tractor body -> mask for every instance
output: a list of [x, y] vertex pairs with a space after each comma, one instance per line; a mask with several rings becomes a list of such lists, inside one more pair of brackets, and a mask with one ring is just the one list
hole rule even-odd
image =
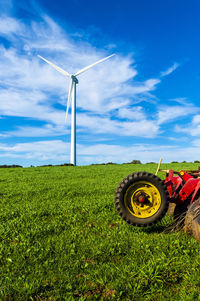
[[171, 202], [175, 203], [176, 205], [180, 205], [184, 203], [184, 202], [191, 203], [191, 204], [199, 198], [200, 194], [200, 171], [187, 171], [187, 172], [182, 170], [178, 172], [174, 172], [173, 170], [168, 170], [170, 171], [165, 171], [167, 174], [164, 183], [166, 186], [169, 193], [170, 201]]
[[[200, 170], [190, 171], [161, 170], [160, 167], [160, 162], [157, 171], [155, 175], [147, 172], [136, 172], [129, 175], [121, 181], [116, 190], [115, 195], [115, 202], [116, 208], [120, 216], [127, 222], [135, 226], [150, 226], [156, 223], [163, 218], [166, 212], [168, 211], [170, 203], [175, 203], [174, 215], [176, 218], [181, 215], [183, 217], [186, 215], [188, 208], [191, 216], [195, 215], [193, 213], [198, 211], [200, 216]], [[164, 182], [157, 176], [158, 171], [167, 173]], [[200, 224], [200, 218], [199, 219], [199, 226]]]

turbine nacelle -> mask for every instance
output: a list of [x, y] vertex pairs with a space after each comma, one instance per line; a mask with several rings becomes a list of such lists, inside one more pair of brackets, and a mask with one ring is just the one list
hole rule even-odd
[[76, 76], [75, 75], [71, 75], [71, 78], [73, 81], [74, 82], [77, 84], [78, 84], [78, 80]]

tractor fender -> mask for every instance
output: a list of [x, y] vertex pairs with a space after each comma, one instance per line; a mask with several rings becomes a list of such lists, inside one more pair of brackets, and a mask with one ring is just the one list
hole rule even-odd
[[198, 179], [199, 181], [197, 184], [194, 192], [191, 200], [191, 204], [196, 200], [196, 196], [198, 191], [199, 191], [200, 187], [200, 179]]
[[191, 202], [195, 199], [196, 194], [198, 191], [200, 187], [200, 179], [199, 179], [192, 178], [188, 179], [186, 183], [184, 185], [182, 189], [180, 190], [179, 195], [181, 201], [185, 201], [191, 194], [194, 190], [194, 193], [192, 197], [192, 201]]

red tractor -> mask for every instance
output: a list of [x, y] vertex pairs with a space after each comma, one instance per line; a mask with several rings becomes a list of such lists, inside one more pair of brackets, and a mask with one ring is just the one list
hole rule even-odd
[[[200, 169], [195, 171], [184, 171], [182, 170], [178, 172], [173, 170], [159, 170], [166, 173], [166, 177], [164, 181], [156, 176], [161, 165], [159, 164], [156, 175], [145, 172], [136, 172], [129, 175], [121, 181], [116, 190], [115, 195], [115, 202], [118, 213], [125, 221], [135, 226], [151, 226], [163, 218], [168, 209], [170, 204], [174, 203], [174, 216], [176, 217], [185, 215], [185, 228], [186, 232], [192, 232], [194, 227], [200, 238], [200, 222], [198, 216], [200, 216]], [[195, 225], [191, 223], [196, 220]]]

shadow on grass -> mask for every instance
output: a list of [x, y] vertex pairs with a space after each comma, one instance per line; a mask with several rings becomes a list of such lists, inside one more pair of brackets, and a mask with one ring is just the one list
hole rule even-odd
[[149, 234], [154, 233], [162, 233], [165, 229], [167, 227], [161, 224], [157, 224], [157, 225], [150, 226], [142, 229], [142, 231]]
[[149, 234], [154, 233], [162, 233], [166, 234], [171, 233], [178, 232], [182, 230], [184, 226], [185, 215], [183, 212], [178, 218], [174, 219], [168, 216], [156, 224], [142, 229], [142, 231]]

